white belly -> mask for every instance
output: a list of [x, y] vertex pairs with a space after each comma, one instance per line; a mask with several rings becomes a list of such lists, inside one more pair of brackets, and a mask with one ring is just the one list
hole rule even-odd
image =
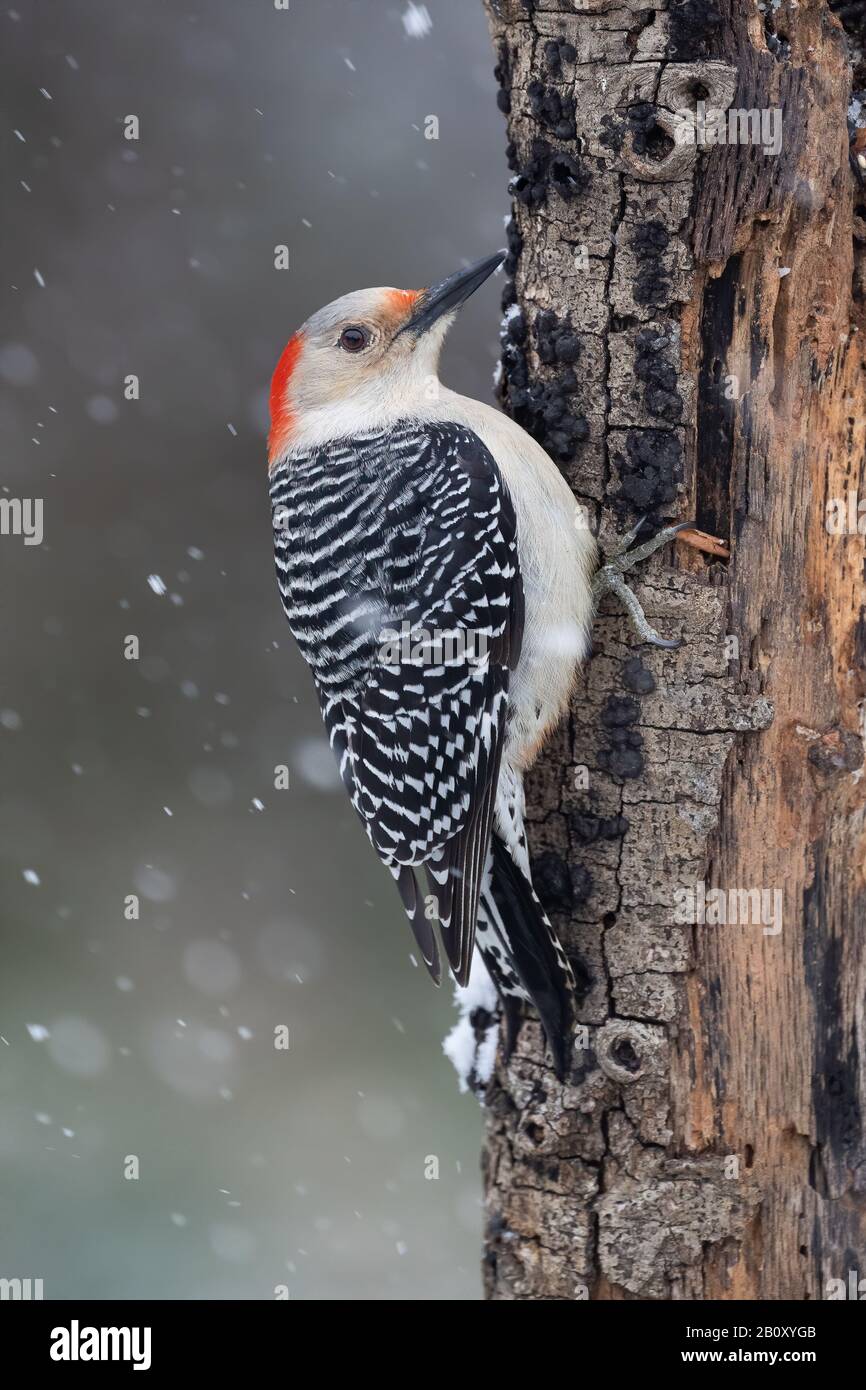
[[543, 740], [565, 711], [578, 667], [589, 650], [592, 619], [591, 579], [597, 564], [596, 544], [585, 514], [549, 456], [519, 425], [497, 410], [442, 388], [439, 400], [429, 406], [429, 415], [463, 424], [474, 430], [495, 458], [511, 495], [517, 519], [518, 547], [525, 599], [525, 627], [520, 660], [510, 688], [509, 741], [504, 751], [505, 759], [521, 770], [531, 765]]

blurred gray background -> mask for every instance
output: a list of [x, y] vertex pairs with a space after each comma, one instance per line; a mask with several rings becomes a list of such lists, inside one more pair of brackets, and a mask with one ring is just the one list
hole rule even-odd
[[[0, 811], [0, 1276], [43, 1278], [46, 1298], [271, 1298], [277, 1284], [299, 1299], [478, 1299], [481, 1115], [440, 1050], [455, 1017], [448, 986], [437, 992], [410, 959], [412, 941], [395, 894], [338, 786], [307, 675], [283, 622], [274, 577], [264, 455], [269, 375], [288, 336], [319, 304], [362, 285], [421, 286], [502, 245], [507, 180], [489, 42], [480, 0], [426, 0], [426, 12], [401, 0], [292, 0], [286, 13], [269, 1], [18, 0], [1, 14], [4, 214], [0, 363], [3, 496], [44, 499], [44, 544], [1, 536]], [[447, 346], [443, 376], [458, 389], [490, 399], [498, 320], [497, 285], [470, 301]], [[290, 790], [274, 789], [274, 766], [290, 767]], [[139, 376], [140, 400], [124, 400], [124, 377]], [[275, 245], [289, 246], [290, 270], [274, 269]], [[125, 636], [140, 638], [140, 660], [124, 659]], [[290, 1051], [274, 1050], [277, 1026], [290, 1028]], [[140, 140], [123, 138], [128, 114], [140, 118]], [[424, 139], [426, 116], [439, 116], [440, 139]], [[425, 1180], [426, 1156], [439, 1158], [439, 1180]], [[124, 916], [128, 894], [140, 898], [138, 921]], [[139, 1158], [139, 1180], [123, 1177], [128, 1155]]]

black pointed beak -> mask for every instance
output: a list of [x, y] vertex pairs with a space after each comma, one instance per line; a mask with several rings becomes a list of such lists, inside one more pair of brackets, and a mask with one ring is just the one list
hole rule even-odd
[[452, 275], [422, 292], [417, 301], [410, 318], [399, 332], [410, 331], [418, 335], [425, 332], [442, 316], [458, 308], [505, 260], [507, 252], [502, 250]]

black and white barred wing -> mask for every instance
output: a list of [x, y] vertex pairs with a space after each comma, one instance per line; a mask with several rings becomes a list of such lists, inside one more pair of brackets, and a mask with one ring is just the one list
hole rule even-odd
[[[394, 874], [428, 969], [438, 981], [441, 965], [432, 921], [438, 920], [448, 960], [459, 984], [468, 982], [479, 894], [488, 849], [502, 748], [510, 672], [518, 658], [522, 625], [522, 600], [513, 509], [493, 458], [474, 433], [455, 425], [431, 425], [418, 470], [414, 497], [421, 516], [420, 541], [411, 579], [397, 568], [388, 600], [395, 621], [386, 629], [360, 700], [348, 741], [355, 803], [376, 849]], [[425, 892], [415, 872], [423, 866], [427, 883]], [[387, 505], [407, 511], [405, 496]]]

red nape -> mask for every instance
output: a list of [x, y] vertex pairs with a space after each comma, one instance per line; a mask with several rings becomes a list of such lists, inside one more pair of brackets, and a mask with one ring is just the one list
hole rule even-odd
[[287, 402], [287, 388], [298, 361], [302, 345], [302, 336], [299, 331], [289, 340], [280, 357], [272, 377], [270, 391], [270, 430], [268, 439], [269, 455], [273, 456], [274, 452], [285, 440], [293, 425], [293, 413]]

